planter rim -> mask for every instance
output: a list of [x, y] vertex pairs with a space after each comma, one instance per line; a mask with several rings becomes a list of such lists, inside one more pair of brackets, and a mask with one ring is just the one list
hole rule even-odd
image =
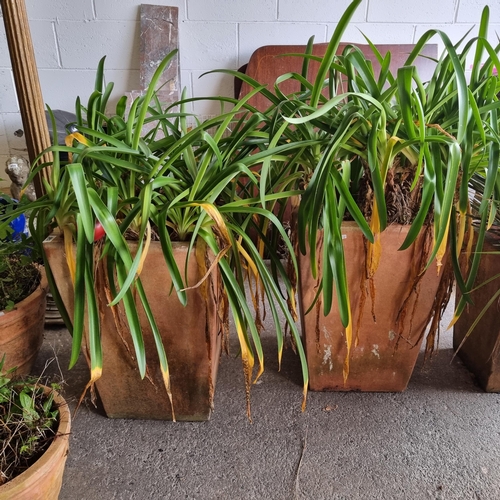
[[42, 266], [39, 269], [41, 275], [41, 279], [39, 284], [37, 288], [31, 294], [21, 301], [15, 304], [15, 308], [10, 311], [0, 311], [0, 321], [3, 325], [7, 325], [12, 322], [17, 320], [19, 316], [23, 315], [23, 310], [29, 307], [32, 302], [39, 300], [41, 295], [45, 295], [48, 289], [48, 284], [45, 272]]
[[71, 425], [71, 417], [68, 405], [64, 398], [55, 390], [47, 386], [39, 385], [43, 387], [45, 395], [53, 391], [54, 397], [54, 401], [59, 411], [59, 423], [56, 434], [51, 444], [39, 459], [25, 471], [0, 487], [0, 500], [6, 500], [10, 498], [17, 498], [16, 495], [28, 485], [38, 482], [38, 476], [47, 474], [51, 468], [52, 462], [60, 455], [66, 457]]
[[[59, 240], [63, 241], [63, 233], [59, 229], [55, 229], [42, 243], [50, 243], [55, 240]], [[182, 241], [174, 240], [170, 242], [173, 247], [179, 246], [177, 247], [189, 246], [191, 240], [184, 240]], [[135, 239], [124, 238], [126, 242], [130, 244], [138, 243], [139, 242]], [[161, 245], [161, 242], [156, 240], [151, 240], [150, 245]], [[72, 245], [77, 245], [74, 241]]]

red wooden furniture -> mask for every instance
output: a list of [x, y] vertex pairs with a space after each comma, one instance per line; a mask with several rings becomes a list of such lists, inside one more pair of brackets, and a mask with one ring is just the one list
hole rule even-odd
[[[244, 71], [248, 75], [262, 84], [267, 84], [269, 89], [273, 89], [276, 79], [283, 74], [290, 72], [301, 73], [303, 58], [285, 54], [300, 54], [305, 52], [306, 45], [270, 45], [261, 47], [254, 51]], [[437, 44], [429, 44], [424, 46], [419, 57], [415, 60], [414, 64], [417, 68], [422, 81], [429, 79], [434, 69], [437, 56]], [[391, 60], [390, 69], [395, 77], [397, 69], [403, 65], [414, 46], [410, 44], [398, 45], [376, 45], [382, 56], [391, 51]], [[380, 71], [380, 66], [368, 44], [356, 44], [365, 55], [372, 63], [376, 72]], [[251, 104], [261, 111], [265, 110], [270, 102], [260, 93], [250, 99]], [[238, 99], [251, 90], [249, 85], [236, 78], [235, 83], [235, 95]], [[288, 94], [299, 90], [299, 83], [293, 80], [288, 80], [279, 85], [283, 93]], [[327, 42], [313, 45], [313, 55], [323, 56], [328, 46]], [[317, 73], [319, 65], [316, 61], [310, 61], [308, 76], [311, 81]], [[349, 43], [341, 43], [336, 53], [341, 53]]]

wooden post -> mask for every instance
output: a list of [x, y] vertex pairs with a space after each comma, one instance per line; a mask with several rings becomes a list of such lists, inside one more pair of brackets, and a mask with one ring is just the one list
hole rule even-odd
[[[44, 103], [41, 90], [25, 4], [24, 0], [0, 0], [1, 6], [16, 89], [27, 145], [29, 159], [32, 166], [35, 159], [42, 151], [51, 145], [50, 137], [45, 115]], [[43, 185], [38, 174], [34, 180], [37, 197], [43, 194]], [[41, 159], [42, 163], [51, 162], [53, 154], [47, 154]], [[46, 167], [41, 173], [47, 180], [50, 176], [50, 167]]]

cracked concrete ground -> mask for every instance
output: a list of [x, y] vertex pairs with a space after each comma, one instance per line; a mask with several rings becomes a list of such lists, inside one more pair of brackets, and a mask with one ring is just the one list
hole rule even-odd
[[[83, 404], [73, 422], [69, 453], [60, 500], [239, 499], [389, 500], [393, 499], [500, 500], [500, 394], [486, 394], [476, 385], [472, 376], [456, 358], [452, 364], [451, 334], [443, 334], [438, 353], [424, 365], [421, 354], [407, 391], [402, 393], [309, 393], [307, 412], [301, 413], [300, 366], [292, 350], [286, 350], [281, 373], [277, 371], [275, 342], [269, 334], [263, 340], [267, 363], [261, 382], [252, 388], [253, 424], [246, 419], [243, 375], [235, 344], [232, 357], [222, 356], [215, 397], [215, 410], [210, 421], [201, 423], [181, 423], [108, 419], [89, 403]], [[71, 372], [66, 370], [71, 339], [66, 329], [46, 329], [44, 344], [35, 368], [40, 372], [46, 360], [57, 357], [46, 370], [50, 374], [58, 374], [58, 362], [66, 383], [64, 393], [73, 408], [88, 379], [88, 370], [82, 359]]]

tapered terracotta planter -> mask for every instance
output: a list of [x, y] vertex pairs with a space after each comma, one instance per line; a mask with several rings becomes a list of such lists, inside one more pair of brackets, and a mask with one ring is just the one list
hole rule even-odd
[[[196, 421], [209, 419], [212, 407], [221, 344], [220, 323], [217, 311], [217, 270], [212, 271], [210, 277], [201, 286], [187, 291], [188, 304], [185, 308], [178, 302], [159, 242], [152, 242], [140, 276], [163, 340], [169, 364], [174, 408], [176, 419]], [[113, 418], [172, 419], [171, 407], [162, 379], [157, 351], [151, 331], [141, 307], [139, 308], [146, 353], [147, 375], [142, 381], [137, 367], [132, 340], [128, 330], [123, 309], [119, 308], [123, 326], [120, 335], [104, 292], [103, 272], [97, 272], [96, 289], [98, 294], [103, 354], [103, 365], [102, 376], [97, 382], [96, 386], [107, 416]], [[73, 314], [73, 292], [65, 257], [62, 241], [59, 237], [51, 236], [44, 242], [44, 249], [55, 276], [56, 282], [69, 313]], [[200, 269], [193, 252], [188, 260], [188, 286], [195, 286], [203, 277], [205, 269]], [[179, 268], [183, 271], [188, 255], [188, 245], [184, 243], [173, 243], [174, 255]]]
[[27, 298], [17, 304], [13, 310], [8, 312], [0, 311], [0, 360], [5, 355], [4, 371], [17, 366], [15, 376], [28, 375], [34, 363], [43, 341], [44, 319], [45, 315], [47, 284], [43, 270], [40, 286]]
[[[62, 484], [64, 469], [68, 452], [71, 421], [70, 412], [66, 402], [55, 390], [54, 401], [59, 410], [59, 423], [57, 434], [49, 447], [41, 457], [30, 467], [26, 471], [0, 487], [0, 500], [57, 500]], [[51, 392], [51, 388], [45, 388], [45, 392]]]
[[[479, 385], [487, 392], [500, 392], [500, 319], [499, 300], [493, 302], [484, 315], [479, 321], [463, 344], [458, 353], [467, 368], [474, 374]], [[500, 273], [500, 240], [487, 235], [484, 245], [480, 263], [476, 280], [470, 296], [474, 304], [468, 304], [454, 327], [453, 342], [454, 350], [458, 349], [470, 328], [483, 309], [498, 291], [500, 287], [500, 278], [496, 278], [483, 286], [479, 286]], [[457, 302], [461, 294], [457, 288]]]
[[[435, 299], [440, 279], [437, 275], [436, 267], [432, 265], [415, 286], [415, 281], [422, 267], [420, 255], [424, 242], [423, 236], [408, 250], [398, 251], [408, 231], [408, 226], [391, 225], [381, 234], [382, 254], [374, 280], [375, 298], [373, 308], [365, 270], [365, 243], [361, 232], [355, 223], [346, 222], [342, 229], [353, 322], [353, 337], [359, 339], [351, 347], [349, 376], [344, 384], [343, 368], [347, 353], [345, 330], [341, 324], [335, 297], [331, 313], [324, 317], [321, 303], [305, 315], [316, 295], [319, 282], [311, 274], [308, 255], [299, 257], [300, 276], [299, 293], [302, 326], [310, 378], [310, 389], [318, 391], [386, 391], [395, 392], [405, 390], [417, 360], [422, 339], [420, 335], [426, 324]], [[322, 253], [321, 236], [318, 241], [318, 256]], [[365, 288], [365, 299], [363, 304], [361, 288]]]

